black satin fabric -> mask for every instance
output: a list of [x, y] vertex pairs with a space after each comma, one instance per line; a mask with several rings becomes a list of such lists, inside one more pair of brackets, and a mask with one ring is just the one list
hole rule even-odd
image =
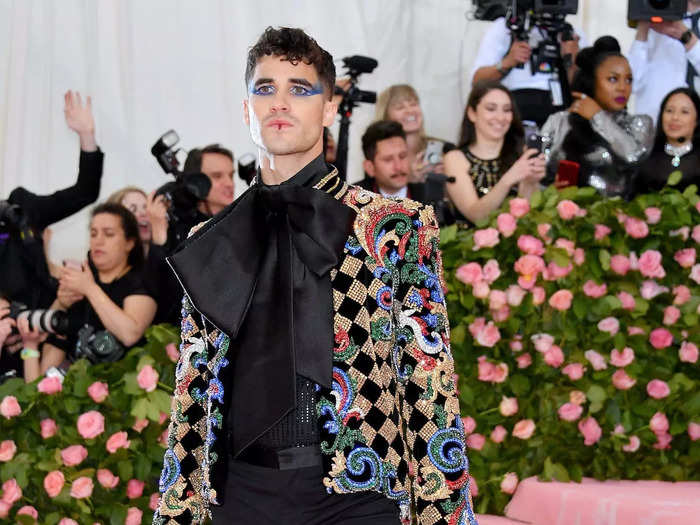
[[322, 386], [330, 387], [332, 374], [333, 310], [330, 270], [339, 263], [355, 217], [355, 211], [330, 195], [312, 187], [331, 171], [320, 156], [293, 177], [278, 186], [267, 186], [259, 181], [231, 205], [198, 231], [168, 260], [196, 310], [232, 339], [227, 357], [231, 362], [231, 384], [225, 384], [231, 400], [230, 452], [234, 457], [294, 408], [296, 373]]

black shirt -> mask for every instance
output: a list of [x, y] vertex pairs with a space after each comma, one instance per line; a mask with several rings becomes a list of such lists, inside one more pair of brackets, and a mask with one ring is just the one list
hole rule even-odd
[[673, 157], [662, 151], [658, 151], [653, 153], [643, 164], [640, 169], [637, 181], [635, 185], [637, 193], [648, 193], [652, 191], [659, 191], [666, 185], [669, 175], [676, 171], [682, 172], [682, 178], [679, 184], [674, 187], [682, 192], [686, 187], [692, 184], [700, 184], [700, 152], [696, 151], [692, 151], [681, 157], [678, 168], [672, 165]]

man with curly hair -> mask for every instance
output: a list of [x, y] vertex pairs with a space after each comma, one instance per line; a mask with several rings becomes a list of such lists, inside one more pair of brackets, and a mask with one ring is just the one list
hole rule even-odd
[[413, 515], [420, 524], [476, 523], [470, 501], [464, 437], [456, 394], [439, 249], [439, 233], [432, 209], [410, 200], [394, 200], [345, 184], [323, 158], [323, 127], [332, 124], [337, 109], [332, 100], [335, 72], [332, 56], [300, 29], [268, 28], [249, 52], [245, 78], [249, 94], [243, 103], [246, 124], [259, 151], [260, 170], [253, 186], [224, 211], [194, 231], [181, 249], [168, 260], [184, 289], [181, 356], [177, 367], [172, 419], [160, 487], [162, 497], [153, 522], [161, 524], [214, 522], [244, 524], [409, 524]]

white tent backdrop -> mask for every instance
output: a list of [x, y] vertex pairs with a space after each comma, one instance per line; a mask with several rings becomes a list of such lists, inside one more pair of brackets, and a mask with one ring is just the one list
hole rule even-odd
[[[253, 2], [219, 0], [0, 0], [0, 198], [19, 185], [39, 193], [48, 193], [72, 184], [77, 174], [78, 139], [63, 123], [63, 93], [70, 88], [92, 96], [99, 144], [106, 155], [101, 198], [130, 183], [150, 191], [167, 180], [149, 151], [158, 136], [172, 127], [179, 132], [182, 147], [189, 148], [217, 142], [231, 148], [237, 156], [254, 150], [242, 119], [243, 79], [246, 51], [268, 24], [303, 27], [333, 54], [340, 74], [342, 57], [355, 54], [372, 56], [380, 62], [374, 73], [361, 77], [360, 88], [378, 91], [394, 83], [410, 83], [420, 92], [428, 133], [455, 141], [470, 83], [469, 73], [481, 36], [489, 23], [470, 20], [471, 0], [293, 0], [257, 0]], [[580, 0], [579, 13], [572, 23], [584, 30], [591, 42], [602, 34], [615, 34], [626, 50], [635, 34], [625, 25], [627, 3], [623, 0]], [[53, 227], [52, 258], [80, 257], [87, 248], [87, 209]], [[349, 179], [361, 178], [360, 136], [373, 117], [373, 105], [357, 108], [351, 125]], [[236, 179], [236, 194], [243, 192], [244, 184]]]

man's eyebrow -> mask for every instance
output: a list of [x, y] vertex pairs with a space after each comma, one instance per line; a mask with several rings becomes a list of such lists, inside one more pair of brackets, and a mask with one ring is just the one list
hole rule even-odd
[[254, 86], [255, 87], [265, 84], [273, 83], [273, 79], [271, 78], [260, 78], [255, 81]]
[[309, 88], [313, 88], [314, 87], [308, 80], [301, 78], [289, 78], [289, 82], [295, 84], [304, 86]]

